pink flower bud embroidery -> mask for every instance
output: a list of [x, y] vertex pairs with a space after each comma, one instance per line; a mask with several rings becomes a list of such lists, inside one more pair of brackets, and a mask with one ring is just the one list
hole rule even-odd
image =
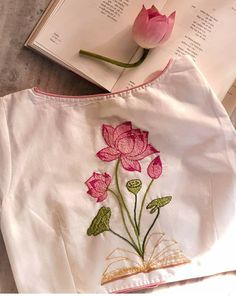
[[143, 48], [150, 49], [156, 47], [160, 43], [162, 43], [168, 40], [172, 32], [174, 25], [176, 12], [174, 12], [169, 16], [164, 15], [160, 14], [156, 7], [153, 5], [150, 9], [146, 9], [144, 6], [135, 20], [132, 30], [133, 37], [137, 44]]
[[159, 178], [162, 173], [162, 163], [161, 161], [160, 156], [158, 156], [152, 160], [147, 169], [148, 175], [153, 179], [155, 179]]
[[107, 197], [107, 191], [109, 186], [111, 182], [111, 177], [109, 174], [105, 173], [102, 174], [93, 172], [93, 174], [85, 183], [87, 186], [89, 190], [86, 192], [94, 198], [97, 199], [97, 202], [101, 202], [105, 200]]

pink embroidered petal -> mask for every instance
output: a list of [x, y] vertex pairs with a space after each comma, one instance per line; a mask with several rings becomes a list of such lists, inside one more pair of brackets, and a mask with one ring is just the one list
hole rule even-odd
[[146, 150], [147, 146], [147, 142], [143, 134], [141, 132], [139, 135], [135, 137], [134, 146], [133, 151], [127, 156], [129, 157], [133, 157], [137, 156], [141, 154]]
[[102, 130], [103, 137], [107, 145], [111, 147], [114, 147], [114, 139], [113, 141], [114, 135], [114, 128], [112, 126], [108, 125], [103, 125]]
[[142, 152], [142, 153], [135, 156], [129, 156], [128, 158], [131, 160], [140, 160], [150, 155], [155, 153], [159, 153], [161, 151], [159, 151], [150, 144], [148, 144], [145, 150], [145, 151]]
[[106, 173], [104, 173], [105, 181], [106, 185], [109, 186], [111, 182], [112, 179], [110, 175]]
[[94, 180], [89, 183], [92, 185], [92, 189], [96, 190], [97, 192], [102, 193], [105, 191], [106, 191], [107, 187], [107, 184], [103, 181], [105, 180]]
[[92, 188], [90, 189], [86, 192], [94, 198], [99, 198], [101, 195], [101, 193], [96, 191], [96, 190]]
[[93, 187], [90, 182], [89, 179], [85, 182], [85, 183], [89, 189], [93, 189]]
[[103, 174], [94, 172], [92, 177], [89, 179], [98, 180], [104, 180], [104, 178]]
[[116, 127], [114, 131], [114, 140], [115, 142], [117, 138], [124, 133], [129, 131], [133, 129], [132, 128], [131, 122], [125, 122], [121, 124]]
[[101, 202], [104, 201], [107, 197], [107, 192], [105, 192], [105, 193], [101, 195], [97, 198], [97, 202]]
[[118, 158], [119, 158], [120, 154], [120, 153], [117, 149], [109, 147], [105, 148], [101, 150], [96, 154], [101, 160], [109, 162], [110, 161], [112, 161]]
[[133, 151], [135, 139], [134, 136], [130, 135], [120, 139], [117, 143], [117, 148], [121, 153], [122, 154], [128, 154]]
[[157, 157], [152, 160], [147, 169], [148, 174], [152, 179], [156, 179], [159, 178], [162, 173], [162, 164], [159, 154]]
[[143, 134], [145, 143], [148, 143], [148, 138], [149, 132], [147, 131], [143, 131], [142, 134]]
[[90, 189], [94, 188], [92, 184], [92, 181], [95, 180], [96, 176], [96, 173], [93, 173], [93, 174], [85, 183], [88, 187]]
[[115, 147], [117, 148], [119, 141], [123, 139], [131, 136], [132, 134], [132, 130], [128, 131], [119, 135], [116, 139], [114, 143]]
[[141, 172], [141, 167], [139, 162], [137, 161], [130, 160], [124, 157], [121, 158], [121, 163], [124, 169], [130, 171], [136, 171]]
[[138, 135], [142, 132], [141, 129], [132, 129], [132, 134], [137, 135]]
[[101, 193], [100, 193], [93, 189], [91, 189], [86, 192], [94, 198], [97, 199], [97, 202], [100, 202], [106, 199], [107, 195], [107, 192]]

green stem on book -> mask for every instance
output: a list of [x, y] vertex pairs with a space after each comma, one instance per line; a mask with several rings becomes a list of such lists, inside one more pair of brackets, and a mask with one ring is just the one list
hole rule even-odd
[[142, 246], [142, 252], [144, 255], [145, 251], [145, 244], [148, 236], [151, 230], [155, 224], [157, 219], [159, 216], [160, 212], [160, 208], [158, 208], [156, 217], [155, 218], [148, 230], [144, 238]]
[[112, 190], [110, 189], [107, 190], [110, 192], [117, 198], [120, 209], [122, 220], [126, 231], [132, 243], [132, 245], [133, 245], [138, 249], [137, 245], [136, 245], [134, 240], [131, 235], [126, 223], [123, 211], [122, 204], [122, 203], [119, 196]]
[[94, 58], [94, 59], [98, 59], [106, 62], [109, 63], [113, 64], [120, 67], [127, 68], [133, 68], [138, 66], [144, 61], [147, 56], [149, 52], [149, 49], [145, 49], [144, 47], [143, 52], [143, 54], [142, 55], [138, 61], [134, 63], [126, 63], [115, 60], [111, 58], [106, 57], [95, 53], [84, 50], [80, 50], [79, 52], [81, 56], [82, 55]]
[[120, 238], [130, 245], [139, 255], [140, 256], [142, 257], [142, 255], [140, 251], [137, 247], [138, 246], [133, 245], [130, 241], [114, 231], [110, 228], [109, 231], [115, 235], [116, 236]]
[[135, 198], [134, 213], [134, 219], [135, 225], [139, 235], [140, 235], [140, 233], [137, 221], [137, 194], [135, 194]]
[[148, 193], [154, 181], [154, 179], [152, 179], [148, 186], [143, 198], [141, 205], [139, 216], [138, 223], [138, 228], [140, 232], [140, 227], [142, 214], [145, 201]]
[[141, 254], [141, 247], [139, 235], [138, 230], [132, 219], [128, 209], [124, 201], [124, 199], [120, 189], [118, 177], [118, 170], [120, 161], [118, 160], [116, 165], [115, 172], [115, 177], [116, 185], [120, 198], [120, 200], [127, 214], [129, 220], [132, 226], [137, 239], [138, 244], [138, 248], [139, 248]]

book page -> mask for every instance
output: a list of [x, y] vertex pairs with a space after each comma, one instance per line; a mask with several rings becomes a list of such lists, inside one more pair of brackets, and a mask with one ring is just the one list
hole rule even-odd
[[[186, 54], [190, 54], [197, 64], [220, 100], [222, 100], [236, 76], [236, 35], [235, 31], [236, 25], [236, 0], [192, 0], [188, 1], [174, 0], [168, 0], [162, 11], [164, 13], [168, 15], [172, 12], [176, 10], [176, 21], [172, 35], [167, 42], [151, 51], [144, 63], [138, 68], [130, 70], [126, 70], [113, 89], [115, 91], [143, 83], [148, 76], [155, 71], [163, 69], [171, 57]], [[137, 59], [137, 55], [133, 60]]]
[[[137, 49], [136, 43], [132, 40], [131, 31], [133, 21], [141, 9], [143, 4], [142, 0], [96, 0], [92, 1], [84, 0], [61, 0], [40, 31], [33, 44], [40, 48], [58, 61], [62, 61], [69, 68], [73, 70], [77, 70], [81, 73], [105, 88], [111, 90], [124, 68], [122, 68], [90, 58], [79, 55], [79, 50], [82, 49], [119, 60], [128, 63]], [[162, 6], [167, 2], [163, 0], [158, 4]], [[143, 1], [149, 3], [153, 1]]]
[[229, 115], [234, 126], [236, 129], [236, 78], [233, 84], [227, 93], [222, 103], [223, 103], [224, 106], [226, 110]]

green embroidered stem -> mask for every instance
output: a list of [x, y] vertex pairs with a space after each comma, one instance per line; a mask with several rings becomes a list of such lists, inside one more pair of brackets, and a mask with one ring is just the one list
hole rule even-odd
[[137, 247], [138, 246], [133, 245], [130, 241], [122, 236], [111, 229], [108, 230], [116, 236], [120, 238], [130, 245], [133, 249], [134, 247], [134, 249], [142, 258], [142, 255]]
[[132, 246], [133, 244], [138, 251], [138, 248], [130, 233], [125, 220], [123, 211], [122, 206], [122, 202], [121, 204], [120, 198], [113, 190], [109, 189], [107, 190], [112, 193], [117, 199], [119, 204], [121, 214], [123, 223], [127, 233], [129, 237], [132, 242]]
[[115, 176], [117, 189], [119, 194], [122, 205], [124, 208], [126, 212], [130, 222], [133, 228], [138, 242], [138, 246], [141, 253], [141, 247], [138, 231], [132, 219], [128, 209], [124, 201], [124, 199], [119, 186], [118, 176], [118, 172], [119, 164], [120, 161], [118, 160], [116, 165], [115, 172]]
[[115, 60], [98, 54], [91, 52], [83, 50], [81, 50], [78, 52], [82, 55], [90, 57], [104, 61], [108, 63], [110, 63], [120, 67], [127, 68], [131, 68], [139, 66], [145, 59], [147, 56], [149, 52], [149, 49], [143, 49], [143, 53], [139, 60], [137, 62], [133, 63], [126, 63]]
[[137, 209], [137, 194], [135, 194], [135, 198], [134, 213], [134, 220], [136, 228], [138, 232], [138, 235], [140, 235], [140, 232], [137, 221], [137, 213], [136, 215]]
[[138, 224], [138, 228], [140, 232], [140, 226], [142, 214], [145, 201], [148, 193], [154, 181], [154, 179], [152, 179], [148, 186], [143, 198], [140, 210]]
[[149, 228], [144, 238], [142, 246], [142, 252], [144, 255], [145, 251], [145, 244], [148, 236], [151, 230], [155, 224], [158, 217], [160, 213], [160, 208], [158, 208], [156, 217], [155, 218], [153, 222]]

